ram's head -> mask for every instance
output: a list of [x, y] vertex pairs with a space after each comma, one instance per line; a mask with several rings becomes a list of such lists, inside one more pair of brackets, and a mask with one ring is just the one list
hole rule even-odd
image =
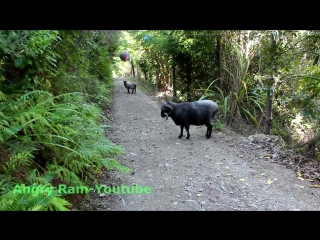
[[173, 111], [173, 109], [171, 105], [167, 102], [163, 104], [161, 108], [161, 116], [162, 118], [166, 118], [167, 121], [168, 119], [168, 118]]

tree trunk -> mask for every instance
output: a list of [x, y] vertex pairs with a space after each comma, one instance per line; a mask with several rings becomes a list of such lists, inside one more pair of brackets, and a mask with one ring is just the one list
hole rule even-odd
[[131, 75], [135, 77], [135, 71], [133, 62], [131, 59]]
[[276, 69], [275, 62], [274, 62], [276, 50], [276, 40], [274, 35], [272, 33], [271, 38], [271, 47], [270, 51], [271, 57], [271, 67], [272, 67], [271, 71], [271, 75], [269, 81], [270, 82], [269, 89], [267, 93], [266, 107], [265, 118], [264, 130], [264, 134], [269, 135], [272, 127], [272, 112], [273, 98], [273, 94], [275, 85], [274, 84], [275, 82], [274, 77], [274, 73]]
[[145, 81], [148, 82], [147, 73], [148, 72], [142, 71], [144, 75]]
[[218, 85], [221, 90], [222, 90], [223, 85], [221, 77], [222, 76], [221, 71], [222, 71], [221, 68], [221, 35], [219, 35], [221, 34], [217, 35], [216, 48], [216, 61], [217, 73], [216, 73], [218, 81]]
[[172, 69], [172, 77], [173, 93], [173, 98], [175, 102], [177, 97], [176, 84], [176, 65], [174, 61], [173, 60]]
[[264, 128], [264, 134], [269, 135], [272, 127], [272, 110], [273, 96], [273, 92], [274, 88], [275, 87], [271, 86], [268, 91], [267, 95], [266, 104], [266, 112]]
[[161, 76], [161, 71], [158, 69], [156, 69], [156, 77], [157, 85], [157, 89], [159, 92], [163, 91], [163, 90], [165, 86], [163, 83]]
[[191, 74], [192, 70], [191, 57], [188, 57], [187, 62], [186, 72], [187, 78], [187, 101], [190, 102], [192, 101], [191, 96], [191, 87], [192, 79]]

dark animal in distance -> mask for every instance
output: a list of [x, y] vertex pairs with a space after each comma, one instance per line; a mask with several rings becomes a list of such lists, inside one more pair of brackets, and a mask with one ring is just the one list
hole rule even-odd
[[202, 100], [200, 101], [190, 102], [174, 103], [176, 102], [167, 101], [162, 105], [161, 110], [161, 117], [168, 119], [168, 117], [171, 117], [175, 124], [181, 128], [181, 132], [179, 138], [183, 137], [183, 129], [186, 128], [187, 134], [186, 140], [190, 138], [189, 129], [190, 125], [200, 126], [202, 125], [206, 125], [207, 129], [206, 135], [205, 135], [207, 139], [211, 137], [212, 130], [213, 126], [212, 121], [218, 110], [218, 104], [213, 101], [209, 100]]
[[128, 94], [129, 92], [130, 94], [129, 89], [132, 89], [131, 93], [133, 94], [134, 91], [136, 94], [136, 83], [127, 82], [126, 80], [123, 80], [125, 88], [126, 87], [128, 91]]

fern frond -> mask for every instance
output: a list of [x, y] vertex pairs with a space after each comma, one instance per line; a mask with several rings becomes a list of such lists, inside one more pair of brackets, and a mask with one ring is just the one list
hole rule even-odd
[[1, 91], [0, 92], [0, 101], [5, 101], [7, 98], [5, 94]]
[[7, 127], [0, 127], [1, 128], [0, 131], [0, 143], [3, 143], [13, 136], [17, 137], [16, 134], [23, 128], [20, 126], [9, 126]]
[[41, 90], [35, 90], [30, 92], [29, 92], [21, 96], [18, 100], [18, 102], [27, 102], [35, 99], [43, 104], [48, 102], [52, 103], [53, 98], [53, 94], [52, 94], [49, 92]]
[[48, 171], [58, 179], [60, 179], [73, 185], [82, 185], [83, 183], [77, 175], [72, 171], [62, 166], [59, 166], [55, 164], [51, 164], [49, 165], [48, 166]]
[[54, 210], [63, 211], [71, 211], [66, 207], [64, 206], [71, 206], [71, 204], [66, 200], [60, 197], [54, 196], [56, 197], [53, 197], [51, 201], [47, 204], [50, 211], [56, 211]]
[[18, 170], [18, 171], [22, 169], [23, 168], [31, 166], [32, 160], [34, 156], [33, 155], [31, 151], [25, 150], [27, 151], [18, 152], [10, 156], [10, 158], [8, 162], [7, 160], [3, 166], [2, 166], [5, 171], [10, 172], [10, 173]]
[[4, 177], [3, 178], [2, 180], [0, 177], [0, 195], [1, 195], [5, 194], [9, 192], [14, 188], [15, 184], [15, 183], [11, 181], [11, 177], [9, 176], [1, 175], [0, 176]]
[[37, 169], [33, 169], [33, 171], [32, 169], [27, 177], [27, 181], [30, 185], [35, 184], [41, 184], [45, 185], [50, 183], [50, 179], [51, 181], [52, 179], [53, 178], [49, 179], [42, 176], [41, 177]]
[[[64, 199], [62, 199], [60, 195], [59, 196], [56, 190], [52, 190], [51, 194], [38, 192], [39, 193], [18, 193], [13, 190], [1, 196], [0, 197], [0, 211], [32, 211], [37, 210], [37, 211], [41, 210], [64, 211], [70, 210], [66, 206], [72, 205]], [[45, 185], [38, 185], [34, 187], [45, 189], [46, 188], [54, 188], [49, 184]], [[23, 184], [17, 185], [20, 189], [22, 189], [26, 186]]]
[[106, 158], [101, 160], [102, 164], [109, 170], [113, 170], [115, 169], [123, 173], [128, 174], [132, 172], [133, 170], [128, 167], [127, 167], [123, 165], [118, 161], [116, 159]]

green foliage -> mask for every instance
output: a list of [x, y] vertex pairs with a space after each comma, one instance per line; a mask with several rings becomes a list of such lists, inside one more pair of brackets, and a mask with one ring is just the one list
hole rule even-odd
[[[281, 118], [277, 117], [276, 118], [274, 118], [271, 131], [270, 130], [271, 134], [279, 136], [282, 139], [288, 143], [291, 143], [294, 137], [290, 129], [291, 128], [287, 126], [281, 122]], [[277, 114], [275, 115], [277, 116]]]
[[[115, 145], [106, 138], [104, 131], [107, 126], [100, 124], [105, 117], [101, 114], [105, 104], [110, 102], [110, 98], [113, 88], [112, 72], [113, 54], [117, 48], [116, 43], [117, 37], [106, 31], [56, 31], [46, 30], [14, 31], [0, 30], [0, 210], [21, 210], [64, 211], [72, 208], [66, 197], [57, 193], [56, 185], [62, 183], [72, 186], [78, 186], [88, 182], [88, 178], [95, 182], [95, 173], [100, 172], [102, 167], [111, 170], [118, 170], [128, 174], [131, 170], [118, 162], [114, 157], [122, 153], [122, 146]], [[40, 194], [36, 196], [15, 191], [16, 186], [35, 186], [54, 189], [52, 194]]]
[[[112, 67], [114, 62], [114, 55], [117, 48], [114, 42], [118, 39], [115, 36], [108, 38], [105, 32], [101, 31], [61, 31], [63, 41], [56, 45], [56, 51], [58, 51], [61, 56], [60, 64], [55, 77], [51, 83], [52, 92], [56, 95], [73, 92], [80, 92], [87, 93], [87, 102], [97, 103], [100, 106], [110, 102], [110, 95], [113, 89]], [[111, 45], [107, 45], [105, 41], [111, 41]]]
[[214, 123], [214, 129], [219, 130], [220, 130], [226, 125], [219, 119], [217, 119]]
[[56, 42], [61, 40], [58, 35], [58, 31], [48, 30], [0, 30], [0, 79], [4, 80], [0, 84], [0, 91], [7, 93], [16, 93], [26, 89], [48, 89], [50, 86], [49, 77], [55, 74], [57, 60], [60, 56], [53, 50], [53, 46]]
[[[16, 182], [14, 178], [6, 175], [0, 175], [0, 211], [44, 211], [48, 210], [55, 211], [68, 211], [71, 204], [69, 203], [58, 194], [56, 189], [49, 183], [53, 178], [49, 172], [41, 176], [40, 177], [37, 169], [32, 169], [34, 170], [30, 170], [29, 174], [26, 179], [26, 182], [28, 185], [21, 183]], [[49, 188], [53, 190], [50, 193], [45, 191], [41, 192], [40, 189], [47, 189]], [[24, 187], [28, 187], [31, 189], [28, 190]]]
[[[100, 113], [100, 109], [91, 104], [87, 104], [82, 94], [67, 94], [56, 96], [44, 91], [33, 91], [16, 98], [0, 103], [1, 114], [6, 117], [0, 123], [0, 145], [2, 149], [6, 149], [7, 154], [7, 158], [1, 158], [0, 174], [7, 176], [15, 176], [15, 181], [27, 181], [25, 174], [29, 172], [35, 167], [41, 166], [38, 173], [30, 175], [33, 181], [39, 183], [44, 183], [44, 176], [59, 179], [65, 182], [78, 185], [83, 184], [80, 177], [85, 175], [85, 172], [91, 169], [99, 169], [103, 166], [109, 169], [116, 169], [126, 173], [131, 172], [128, 168], [123, 166], [114, 159], [110, 159], [110, 156], [115, 156], [122, 153], [122, 148], [110, 142], [104, 135], [104, 126], [100, 124], [101, 117]], [[24, 197], [15, 196], [14, 201], [25, 201]], [[9, 198], [14, 196], [9, 194], [5, 199]]]
[[[54, 211], [69, 211], [68, 207], [72, 204], [69, 203], [59, 195], [55, 189], [51, 194], [39, 193], [35, 195], [35, 191], [30, 193], [24, 192], [25, 184], [17, 184], [14, 189], [0, 196], [0, 211], [49, 211], [47, 210]], [[50, 184], [42, 185], [43, 184], [39, 184], [32, 186], [27, 186], [31, 188], [33, 187], [38, 189], [53, 188]]]

